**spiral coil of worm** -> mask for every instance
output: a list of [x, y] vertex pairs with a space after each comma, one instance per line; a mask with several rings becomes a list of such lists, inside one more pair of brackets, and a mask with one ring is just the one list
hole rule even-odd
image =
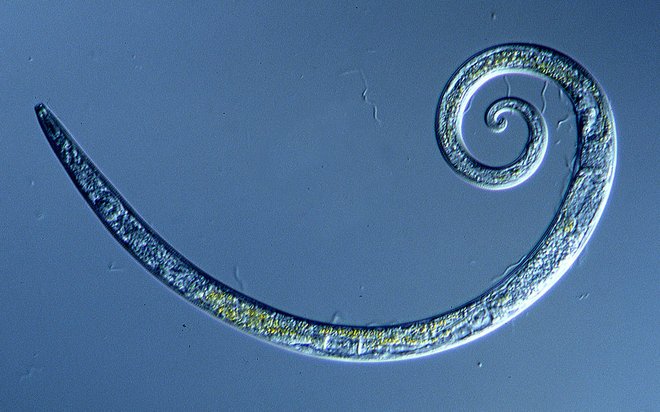
[[254, 299], [218, 281], [196, 266], [166, 242], [139, 216], [81, 149], [55, 115], [43, 103], [34, 107], [41, 127], [55, 153], [83, 197], [115, 239], [154, 276], [188, 301], [229, 325], [263, 340], [301, 353], [350, 361], [378, 361], [404, 359], [440, 352], [483, 336], [515, 317], [542, 296], [565, 273], [587, 243], [602, 213], [613, 181], [616, 159], [616, 139], [613, 115], [604, 92], [588, 72], [574, 60], [558, 52], [541, 46], [524, 44], [509, 44], [488, 49], [469, 59], [454, 75], [445, 87], [437, 111], [437, 141], [444, 158], [459, 176], [480, 187], [491, 189], [503, 189], [517, 185], [533, 174], [542, 161], [547, 145], [547, 129], [544, 120], [533, 105], [517, 98], [504, 98], [493, 103], [486, 114], [487, 124], [495, 130], [501, 130], [507, 125], [501, 115], [505, 111], [516, 111], [528, 123], [529, 137], [523, 153], [512, 163], [503, 167], [490, 167], [474, 159], [467, 150], [461, 134], [462, 119], [467, 102], [479, 87], [495, 76], [512, 73], [527, 73], [554, 81], [563, 89], [573, 103], [578, 131], [576, 160], [567, 191], [557, 212], [544, 235], [521, 262], [499, 283], [471, 301], [453, 310], [428, 318], [396, 325], [372, 326], [337, 325], [313, 320], [286, 313]]

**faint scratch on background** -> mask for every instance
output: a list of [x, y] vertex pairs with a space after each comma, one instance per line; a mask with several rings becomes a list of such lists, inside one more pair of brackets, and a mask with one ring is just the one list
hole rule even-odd
[[469, 98], [463, 113], [465, 114], [466, 113], [471, 109], [474, 97], [472, 96]]
[[[568, 114], [564, 117], [566, 118], [560, 119], [557, 123], [557, 131], [560, 127], [560, 126], [569, 121], [570, 116]], [[569, 127], [568, 125], [569, 129], [570, 129], [570, 124]]]
[[342, 321], [343, 317], [340, 311], [335, 311], [333, 314], [331, 321], [332, 324], [340, 324]]
[[378, 116], [378, 109], [376, 104], [370, 100], [367, 95], [369, 88], [367, 80], [363, 70], [361, 69], [355, 69], [349, 70], [344, 72], [339, 75], [342, 76], [346, 76], [352, 74], [359, 74], [362, 80], [363, 84], [363, 90], [361, 95], [364, 102], [372, 108], [372, 115], [374, 119], [378, 124], [382, 126], [382, 122]]
[[546, 109], [546, 99], [545, 94], [547, 89], [548, 83], [549, 82], [545, 81], [541, 92], [542, 104], [541, 114], [544, 114]]
[[109, 272], [119, 272], [123, 271], [123, 268], [117, 267], [114, 262], [110, 262], [107, 266]]
[[492, 283], [497, 283], [501, 280], [508, 276], [511, 271], [521, 264], [526, 257], [527, 256], [522, 256], [519, 261], [508, 266], [503, 273], [492, 278], [491, 279]]
[[234, 278], [238, 284], [239, 290], [243, 291], [244, 289], [244, 284], [240, 276], [239, 272], [239, 268], [240, 267], [236, 266], [234, 268]]

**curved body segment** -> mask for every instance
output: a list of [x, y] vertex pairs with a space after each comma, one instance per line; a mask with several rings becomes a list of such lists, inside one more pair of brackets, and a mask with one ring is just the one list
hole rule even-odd
[[483, 165], [468, 153], [461, 135], [461, 120], [469, 99], [481, 85], [494, 76], [512, 73], [529, 73], [552, 80], [562, 87], [573, 103], [577, 121], [578, 137], [576, 163], [563, 201], [544, 235], [525, 258], [499, 283], [473, 300], [453, 310], [428, 318], [396, 325], [378, 326], [356, 326], [325, 323], [286, 313], [254, 299], [218, 281], [200, 269], [173, 248], [148, 225], [110, 183], [78, 145], [54, 114], [42, 103], [35, 107], [39, 123], [53, 150], [82, 196], [115, 239], [150, 273], [185, 299], [223, 322], [260, 339], [301, 353], [350, 361], [379, 361], [403, 359], [435, 353], [466, 343], [490, 332], [513, 318], [542, 296], [569, 268], [589, 240], [606, 203], [614, 175], [616, 159], [616, 139], [613, 116], [605, 94], [588, 72], [574, 60], [556, 51], [536, 45], [513, 44], [499, 46], [483, 51], [466, 62], [449, 81], [439, 102], [437, 120], [437, 140], [443, 156], [459, 176], [476, 185], [490, 189], [508, 188], [522, 182], [534, 172], [542, 160], [547, 144], [547, 128], [538, 111], [530, 104], [515, 98], [502, 99], [494, 103], [486, 117], [487, 123], [496, 130], [505, 127], [499, 114], [508, 110], [520, 113], [528, 123], [530, 136], [523, 154], [512, 164], [499, 168]]

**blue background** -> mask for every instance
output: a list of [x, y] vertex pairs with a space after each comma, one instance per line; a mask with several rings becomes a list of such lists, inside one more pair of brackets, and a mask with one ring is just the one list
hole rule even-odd
[[[649, 410], [660, 404], [658, 184], [658, 6], [654, 3], [555, 2], [456, 2], [407, 5], [391, 2], [334, 2], [330, 4], [237, 2], [23, 2], [0, 2], [0, 145], [0, 408], [5, 409], [310, 409]], [[277, 348], [231, 329], [183, 301], [146, 273], [108, 234], [77, 193], [42, 136], [32, 108], [42, 100], [51, 107], [90, 156], [141, 215], [174, 246], [216, 278], [272, 306], [318, 320], [357, 324], [401, 322], [431, 315], [464, 303], [493, 284], [534, 245], [552, 218], [566, 186], [577, 136], [571, 106], [555, 85], [522, 76], [492, 79], [478, 94], [464, 120], [467, 143], [478, 158], [494, 165], [512, 161], [524, 146], [527, 126], [515, 116], [503, 135], [491, 134], [482, 123], [488, 103], [510, 92], [546, 109], [551, 144], [540, 170], [521, 187], [493, 193], [463, 183], [444, 162], [435, 142], [434, 117], [440, 92], [453, 73], [469, 56], [493, 45], [513, 41], [539, 43], [560, 50], [582, 63], [600, 82], [612, 102], [618, 130], [619, 156], [614, 188], [599, 227], [577, 263], [543, 299], [510, 324], [469, 345], [422, 359], [382, 364], [352, 364], [310, 358]]]

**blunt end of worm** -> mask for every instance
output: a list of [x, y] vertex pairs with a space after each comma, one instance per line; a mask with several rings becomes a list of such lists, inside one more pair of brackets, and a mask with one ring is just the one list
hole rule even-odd
[[40, 125], [46, 137], [49, 141], [53, 142], [61, 136], [63, 128], [59, 121], [57, 119], [47, 107], [44, 103], [39, 103], [34, 108]]
[[37, 115], [37, 117], [41, 119], [46, 117], [49, 115], [49, 111], [45, 104], [43, 103], [38, 103], [34, 108]]

